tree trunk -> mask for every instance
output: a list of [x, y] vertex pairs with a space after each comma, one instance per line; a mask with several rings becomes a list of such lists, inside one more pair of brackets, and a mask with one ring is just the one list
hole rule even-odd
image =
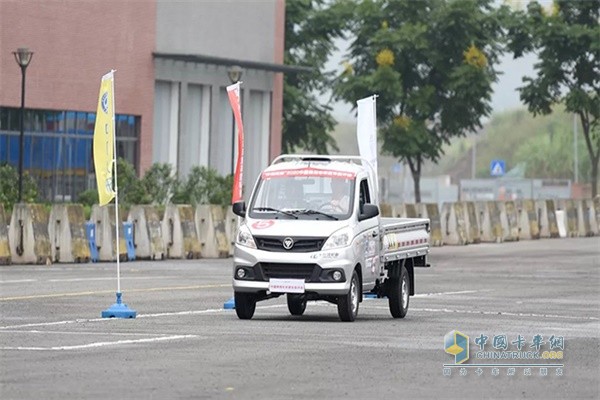
[[[582, 128], [583, 134], [590, 159], [591, 165], [591, 177], [592, 197], [595, 197], [598, 193], [598, 170], [600, 158], [600, 138], [594, 144], [590, 131], [590, 122], [587, 113], [579, 112]], [[593, 148], [595, 144], [596, 148]]]
[[591, 175], [592, 183], [591, 181], [592, 193], [592, 198], [596, 197], [597, 194], [598, 196], [598, 170], [599, 164], [598, 162], [599, 160], [597, 156], [595, 159], [591, 159]]
[[407, 158], [407, 159], [413, 180], [414, 185], [414, 189], [415, 203], [421, 203], [420, 185], [420, 181], [421, 161], [420, 157], [417, 157], [416, 160], [410, 159], [412, 158]]

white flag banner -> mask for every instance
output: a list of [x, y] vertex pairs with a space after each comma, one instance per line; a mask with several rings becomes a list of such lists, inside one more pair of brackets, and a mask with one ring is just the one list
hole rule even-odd
[[373, 185], [375, 189], [375, 193], [371, 194], [376, 198], [372, 199], [374, 204], [378, 204], [379, 191], [378, 186], [378, 173], [377, 152], [378, 154], [377, 139], [376, 108], [376, 95], [373, 95], [357, 101], [357, 108], [358, 112], [357, 119], [357, 138], [360, 156], [366, 159], [370, 163], [374, 170]]

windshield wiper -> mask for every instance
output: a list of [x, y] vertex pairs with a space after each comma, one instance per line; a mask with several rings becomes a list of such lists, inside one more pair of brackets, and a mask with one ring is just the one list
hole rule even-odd
[[279, 213], [287, 215], [292, 217], [296, 219], [299, 217], [290, 212], [277, 209], [270, 207], [256, 207], [251, 210], [253, 211], [270, 211]]
[[331, 219], [335, 220], [339, 220], [340, 219], [330, 214], [315, 210], [311, 209], [302, 209], [300, 210], [294, 210], [295, 213], [306, 214], [311, 215], [315, 214], [325, 216]]

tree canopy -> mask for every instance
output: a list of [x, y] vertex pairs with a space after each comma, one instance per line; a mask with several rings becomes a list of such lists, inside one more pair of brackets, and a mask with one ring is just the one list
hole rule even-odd
[[408, 162], [415, 184], [416, 202], [420, 201], [419, 183], [422, 165], [425, 160], [437, 161], [442, 152], [442, 145], [452, 137], [464, 135], [479, 128], [482, 117], [489, 115], [492, 83], [496, 81], [498, 73], [495, 68], [500, 52], [501, 14], [506, 8], [494, 9], [492, 0], [464, 1], [424, 0], [420, 1], [400, 0], [365, 0], [355, 2], [355, 12], [348, 29], [352, 41], [345, 70], [338, 79], [335, 88], [335, 96], [350, 103], [374, 93], [378, 95], [377, 104], [377, 116], [380, 136], [383, 141], [383, 151]]
[[323, 153], [328, 153], [330, 149], [338, 150], [335, 141], [329, 134], [335, 126], [335, 121], [331, 114], [331, 105], [319, 103], [318, 95], [327, 91], [332, 72], [324, 72], [326, 62], [335, 48], [333, 39], [341, 35], [343, 23], [342, 15], [337, 11], [337, 7], [326, 7], [323, 0], [294, 0], [286, 3], [285, 42], [284, 64], [312, 67], [311, 72], [284, 75], [282, 151], [292, 152], [298, 149]]
[[600, 115], [600, 28], [599, 24], [600, 12], [600, 0], [575, 1], [563, 0], [555, 0], [550, 10], [545, 9], [537, 2], [530, 2], [526, 10], [515, 12], [514, 17], [508, 20], [509, 46], [515, 57], [519, 57], [528, 52], [536, 53], [540, 61], [534, 65], [536, 76], [524, 78], [524, 85], [519, 89], [521, 99], [534, 115], [552, 113], [552, 106], [558, 103], [564, 103], [567, 111], [577, 115], [581, 124], [584, 138], [591, 163], [592, 196], [597, 195], [598, 167], [600, 156], [600, 129], [598, 120]]

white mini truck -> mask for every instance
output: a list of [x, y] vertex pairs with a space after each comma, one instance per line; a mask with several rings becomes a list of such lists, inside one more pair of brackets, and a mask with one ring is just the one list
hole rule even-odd
[[429, 251], [429, 220], [421, 218], [382, 218], [379, 212], [374, 170], [365, 159], [353, 156], [283, 155], [278, 157], [261, 174], [256, 183], [248, 205], [241, 201], [233, 204], [233, 212], [242, 218], [236, 237], [233, 261], [233, 284], [236, 314], [241, 319], [252, 319], [258, 301], [286, 295], [289, 312], [293, 315], [303, 315], [308, 300], [323, 300], [336, 304], [341, 321], [354, 321], [365, 292], [388, 298], [390, 312], [394, 318], [403, 318], [408, 311], [410, 295], [414, 295], [414, 268], [428, 267], [427, 258]]

